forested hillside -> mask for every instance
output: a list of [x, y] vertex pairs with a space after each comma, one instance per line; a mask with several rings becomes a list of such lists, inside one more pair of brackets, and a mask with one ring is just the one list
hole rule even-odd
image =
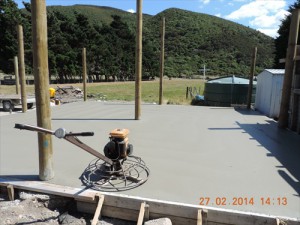
[[[233, 74], [243, 76], [249, 76], [252, 47], [258, 46], [257, 72], [263, 69], [272, 67], [274, 58], [274, 40], [258, 31], [212, 16], [178, 9], [169, 9], [154, 16], [144, 15], [143, 40], [143, 77], [146, 78], [159, 75], [160, 29], [160, 23], [162, 16], [166, 18], [165, 61], [165, 74], [172, 77], [187, 76], [199, 74], [199, 70], [205, 64], [210, 70], [208, 74], [217, 75]], [[69, 81], [81, 75], [81, 52], [83, 47], [87, 48], [88, 73], [91, 79], [98, 81], [102, 79], [125, 80], [134, 80], [135, 56], [135, 15], [124, 11], [106, 7], [76, 5], [74, 6], [54, 6], [48, 7], [48, 38], [50, 75], [57, 77], [60, 82]], [[26, 9], [18, 10], [12, 0], [7, 0], [8, 5], [0, 4], [0, 70], [9, 73], [13, 73], [13, 58], [17, 53], [17, 36], [14, 28], [18, 22], [24, 26], [26, 62], [26, 69], [28, 73], [32, 72], [30, 4], [25, 4]]]
[[203, 63], [211, 70], [210, 74], [223, 75], [234, 74], [244, 76], [248, 76], [252, 52], [253, 47], [257, 46], [258, 50], [257, 71], [267, 68], [272, 68], [274, 56], [274, 43], [273, 39], [257, 31], [229, 21], [205, 14], [196, 13], [178, 9], [169, 9], [153, 17], [146, 21], [145, 26], [146, 32], [145, 37], [154, 42], [153, 46], [158, 46], [158, 35], [159, 23], [162, 17], [166, 17], [166, 73], [178, 76], [181, 74], [188, 74], [186, 75], [196, 74], [198, 69], [203, 67]]

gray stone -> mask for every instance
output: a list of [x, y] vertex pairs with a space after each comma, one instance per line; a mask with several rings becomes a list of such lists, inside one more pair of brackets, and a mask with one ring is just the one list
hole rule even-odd
[[60, 224], [64, 224], [81, 225], [86, 225], [86, 223], [85, 219], [81, 218], [76, 218], [76, 217], [71, 215], [66, 212], [59, 216], [58, 220]]
[[168, 218], [159, 218], [161, 219], [150, 220], [144, 223], [144, 225], [172, 225], [172, 223], [170, 219]]

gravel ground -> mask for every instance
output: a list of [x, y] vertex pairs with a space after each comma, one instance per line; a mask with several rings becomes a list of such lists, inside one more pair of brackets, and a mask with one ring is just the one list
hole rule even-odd
[[[73, 102], [83, 101], [83, 97], [81, 96], [77, 96], [67, 95], [57, 94], [56, 97], [60, 102], [60, 104], [72, 103]], [[0, 105], [0, 116], [6, 116], [11, 114], [22, 113], [22, 107], [21, 105], [15, 106], [15, 108], [10, 112], [5, 112], [2, 107], [2, 102]], [[35, 105], [32, 109], [28, 109], [28, 111], [35, 110], [36, 110]], [[55, 103], [51, 103], [51, 107], [55, 107]]]
[[[9, 201], [6, 194], [0, 193], [0, 225], [23, 225], [27, 224], [46, 225], [71, 224], [74, 225], [90, 225], [94, 215], [87, 214], [76, 212], [76, 205], [73, 200], [55, 196], [27, 193], [29, 192], [19, 192], [17, 199], [13, 201]], [[132, 222], [103, 217], [102, 219], [98, 221], [97, 225], [132, 225], [137, 223]]]

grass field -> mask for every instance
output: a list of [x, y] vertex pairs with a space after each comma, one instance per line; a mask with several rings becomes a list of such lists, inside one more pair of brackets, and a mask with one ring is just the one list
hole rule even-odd
[[[186, 99], [186, 88], [188, 87], [197, 88], [198, 92], [200, 88], [200, 94], [203, 94], [204, 88], [204, 84], [203, 80], [179, 79], [174, 79], [170, 80], [163, 80], [163, 104], [190, 104], [191, 99]], [[108, 83], [91, 83], [87, 84], [87, 93], [97, 96], [101, 95], [105, 95], [108, 100], [134, 101], [135, 97], [135, 82], [110, 82]], [[142, 82], [142, 101], [145, 102], [158, 103], [159, 99], [159, 80], [154, 81], [146, 81]], [[15, 86], [5, 85], [0, 85], [0, 94], [14, 94], [16, 90]], [[57, 89], [57, 86], [63, 87], [73, 85], [71, 86], [77, 87], [83, 90], [83, 84], [53, 84], [49, 86]], [[29, 85], [25, 88], [28, 94], [34, 94], [34, 85]]]

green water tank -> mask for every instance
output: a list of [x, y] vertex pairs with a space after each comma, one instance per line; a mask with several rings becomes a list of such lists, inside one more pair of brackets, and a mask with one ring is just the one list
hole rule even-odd
[[[244, 78], [233, 76], [227, 76], [219, 78], [210, 80], [205, 83], [204, 97], [207, 104], [211, 106], [230, 106], [236, 104], [240, 105], [245, 104], [246, 106], [247, 102], [249, 80]], [[253, 81], [252, 100], [251, 102], [255, 103], [256, 81]]]

